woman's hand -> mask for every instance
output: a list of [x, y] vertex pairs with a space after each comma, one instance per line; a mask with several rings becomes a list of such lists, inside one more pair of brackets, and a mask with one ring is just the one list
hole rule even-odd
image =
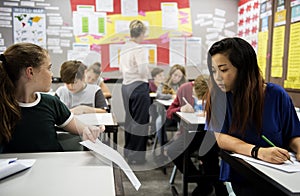
[[[270, 147], [266, 148], [260, 147], [258, 151], [258, 158], [264, 161], [277, 164], [281, 164], [290, 159], [290, 156], [287, 150], [277, 147]], [[298, 158], [296, 159], [300, 158], [300, 156], [298, 153]]]
[[194, 112], [194, 108], [188, 103], [185, 104], [185, 105], [180, 108], [180, 110], [181, 112], [192, 113]]
[[100, 127], [92, 126], [88, 126], [84, 127], [82, 135], [83, 139], [84, 140], [88, 140], [86, 139], [93, 141], [91, 142], [95, 142], [98, 137], [99, 137], [100, 133], [104, 132], [105, 128], [105, 126], [103, 125], [98, 126]]

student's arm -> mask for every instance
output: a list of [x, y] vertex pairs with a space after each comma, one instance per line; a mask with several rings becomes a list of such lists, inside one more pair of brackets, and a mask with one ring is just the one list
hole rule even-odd
[[111, 95], [112, 96], [110, 91], [106, 84], [105, 85], [104, 81], [102, 81], [99, 86], [100, 86], [100, 87], [105, 98], [109, 99], [110, 97], [111, 99]]
[[[232, 152], [249, 156], [251, 156], [251, 151], [254, 146], [253, 144], [250, 144], [243, 141], [239, 139], [229, 135], [228, 134], [220, 133], [215, 132], [215, 136], [218, 144], [221, 149], [227, 150]], [[282, 163], [288, 159], [289, 157], [288, 151], [284, 149], [276, 147], [271, 147], [263, 148], [265, 147], [260, 147], [258, 151], [258, 158], [262, 160], [267, 162], [279, 164]]]
[[103, 93], [101, 89], [100, 89], [96, 92], [95, 97], [95, 105], [96, 113], [105, 113], [107, 108], [108, 108], [107, 102]]
[[168, 119], [172, 119], [174, 113], [179, 112], [180, 110], [180, 104], [178, 96], [176, 96], [176, 97], [172, 103], [169, 107], [167, 111], [167, 117]]
[[296, 154], [296, 158], [299, 162], [300, 160], [300, 137], [296, 137], [292, 139], [290, 143], [290, 147]]
[[82, 122], [75, 118], [73, 118], [63, 129], [71, 133], [76, 134], [82, 135], [83, 139], [82, 137], [83, 140], [87, 140], [87, 139], [92, 141], [95, 142], [95, 141], [99, 136], [99, 134], [105, 130], [105, 126], [103, 125], [102, 125], [98, 127], [92, 126], [88, 126], [82, 123]]

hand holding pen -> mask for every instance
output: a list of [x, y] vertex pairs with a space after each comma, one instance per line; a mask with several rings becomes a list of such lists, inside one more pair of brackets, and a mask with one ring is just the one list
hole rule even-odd
[[182, 112], [191, 113], [195, 112], [194, 111], [193, 105], [192, 107], [191, 104], [189, 104], [185, 97], [182, 97], [183, 100], [186, 104], [180, 108], [181, 113]]
[[268, 150], [268, 153], [264, 153], [264, 156], [263, 156], [266, 161], [273, 163], [282, 163], [287, 160], [289, 160], [292, 164], [293, 162], [290, 158], [290, 156], [287, 150], [277, 147], [276, 146], [274, 143], [269, 140], [266, 136], [262, 135], [262, 139], [267, 142], [270, 146], [275, 147], [271, 149], [269, 148], [261, 149], [262, 151], [267, 150]]

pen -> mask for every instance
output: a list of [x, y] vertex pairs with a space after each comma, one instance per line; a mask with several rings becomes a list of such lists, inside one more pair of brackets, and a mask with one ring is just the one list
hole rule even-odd
[[[277, 146], [273, 143], [267, 138], [263, 135], [261, 136], [263, 140], [264, 140], [273, 147], [275, 147]], [[292, 163], [294, 163], [289, 157], [288, 160]]]
[[185, 97], [182, 98], [185, 103], [188, 104], [189, 104]]

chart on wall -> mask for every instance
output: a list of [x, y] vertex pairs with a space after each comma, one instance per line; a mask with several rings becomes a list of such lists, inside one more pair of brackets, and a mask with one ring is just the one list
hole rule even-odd
[[36, 44], [45, 47], [46, 45], [46, 19], [45, 11], [44, 9], [30, 8], [13, 8], [13, 31], [14, 43], [24, 42], [28, 42]]
[[181, 37], [188, 37], [192, 36], [192, 28], [189, 4], [189, 0], [153, 0], [151, 1], [139, 0], [70, 0], [73, 14], [73, 23], [76, 43], [82, 43], [89, 44], [91, 49], [100, 47], [101, 59], [101, 63], [106, 67], [104, 71], [118, 69], [118, 56], [112, 56], [113, 54], [118, 55], [121, 45], [125, 43], [129, 38], [129, 25], [132, 20], [136, 19], [142, 21], [147, 28], [146, 37], [142, 44], [148, 49], [149, 62], [151, 65], [164, 64], [170, 64], [169, 53], [170, 47], [169, 43], [172, 38]]

